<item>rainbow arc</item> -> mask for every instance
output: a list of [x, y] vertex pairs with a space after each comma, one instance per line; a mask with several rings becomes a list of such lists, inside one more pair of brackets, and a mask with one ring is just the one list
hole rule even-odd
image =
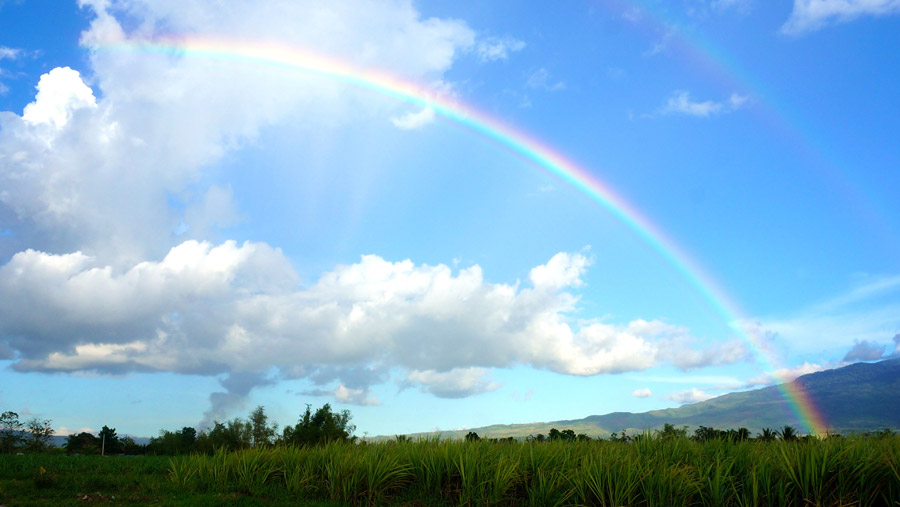
[[[771, 372], [776, 371], [774, 359], [753, 331], [744, 326], [740, 308], [704, 269], [646, 216], [593, 173], [537, 139], [465, 103], [422, 86], [377, 70], [360, 68], [342, 61], [299, 48], [275, 44], [205, 38], [181, 38], [183, 39], [129, 40], [100, 45], [95, 50], [152, 54], [201, 59], [293, 72], [350, 85], [421, 108], [429, 107], [438, 115], [462, 126], [475, 134], [489, 139], [531, 162], [560, 180], [576, 189], [623, 223], [671, 264], [749, 346], [755, 358]], [[780, 388], [805, 430], [817, 434], [823, 434], [828, 427], [807, 392], [794, 383], [781, 383]]]

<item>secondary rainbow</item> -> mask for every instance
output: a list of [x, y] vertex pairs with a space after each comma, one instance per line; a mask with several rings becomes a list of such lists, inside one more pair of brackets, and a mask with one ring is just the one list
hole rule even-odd
[[[579, 191], [624, 223], [672, 265], [708, 302], [749, 346], [756, 359], [771, 371], [776, 370], [770, 355], [752, 333], [742, 323], [740, 308], [691, 257], [643, 214], [593, 174], [535, 138], [454, 98], [375, 69], [363, 68], [300, 48], [268, 43], [204, 38], [181, 38], [177, 39], [129, 40], [106, 43], [94, 48], [99, 51], [147, 53], [177, 58], [195, 58], [249, 65], [303, 74], [346, 84], [422, 108], [431, 108], [435, 113], [493, 141], [532, 162]], [[806, 392], [798, 386], [781, 383], [783, 393], [806, 430], [821, 435], [827, 428], [820, 414]]]

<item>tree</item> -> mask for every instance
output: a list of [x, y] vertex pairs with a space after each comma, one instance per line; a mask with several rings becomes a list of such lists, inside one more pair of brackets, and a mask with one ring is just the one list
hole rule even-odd
[[52, 436], [54, 432], [51, 426], [51, 421], [48, 419], [41, 419], [35, 416], [28, 420], [25, 424], [25, 430], [26, 434], [25, 441], [25, 445], [28, 450], [32, 452], [38, 452], [42, 451], [48, 447]]
[[180, 435], [181, 445], [184, 452], [189, 452], [193, 448], [195, 443], [197, 439], [197, 432], [195, 428], [186, 426], [181, 429]]
[[268, 425], [268, 417], [263, 406], [260, 405], [251, 413], [249, 421], [251, 429], [252, 446], [258, 448], [270, 445], [276, 434], [277, 425]]
[[767, 427], [762, 429], [762, 432], [757, 435], [757, 439], [766, 442], [774, 441], [777, 435], [777, 431]]
[[797, 432], [793, 427], [789, 425], [785, 425], [782, 429], [776, 432], [780, 438], [784, 441], [792, 441], [797, 440], [798, 436]]
[[727, 437], [728, 433], [725, 431], [710, 427], [706, 427], [701, 425], [695, 430], [694, 434], [693, 439], [700, 442], [705, 442], [710, 441], [715, 439]]
[[658, 431], [657, 434], [661, 439], [668, 440], [676, 439], [687, 438], [687, 426], [682, 426], [681, 428], [677, 428], [673, 425], [669, 423], [665, 423], [663, 429]]
[[0, 414], [0, 453], [13, 453], [22, 440], [22, 425], [16, 412], [8, 411]]
[[471, 431], [466, 434], [465, 439], [466, 441], [470, 442], [474, 442], [480, 440], [480, 439], [479, 435], [475, 432]]
[[331, 405], [327, 403], [313, 414], [310, 405], [306, 405], [306, 410], [296, 425], [286, 425], [283, 431], [282, 438], [283, 443], [298, 445], [314, 445], [334, 441], [352, 441], [356, 438], [351, 435], [356, 429], [355, 425], [350, 423], [351, 416], [349, 410], [344, 410], [339, 413], [332, 412]]
[[99, 438], [88, 432], [81, 432], [81, 433], [68, 436], [64, 445], [67, 454], [90, 454], [88, 455], [100, 454], [100, 450], [101, 442]]
[[101, 441], [101, 452], [104, 454], [119, 454], [121, 450], [118, 435], [117, 437], [115, 428], [109, 428], [108, 426], [104, 425], [99, 433], [99, 437]]

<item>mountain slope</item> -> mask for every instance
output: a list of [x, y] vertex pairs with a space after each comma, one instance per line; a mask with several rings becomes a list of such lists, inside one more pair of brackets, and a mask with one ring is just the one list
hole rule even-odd
[[[415, 434], [410, 436], [435, 436], [459, 438], [472, 430], [484, 437], [523, 437], [540, 433], [547, 434], [551, 428], [569, 429], [592, 436], [605, 436], [626, 429], [632, 432], [660, 428], [666, 423], [694, 428], [701, 425], [723, 429], [745, 427], [756, 433], [764, 427], [779, 428], [787, 424], [800, 428], [805, 427], [793, 407], [793, 401], [786, 400], [783, 386], [771, 386], [765, 388], [727, 394], [702, 402], [675, 408], [639, 413], [618, 412], [602, 415], [594, 415], [581, 419], [528, 424], [496, 425], [465, 430]], [[801, 376], [791, 382], [808, 394], [830, 430], [845, 433], [889, 428], [900, 429], [900, 359], [892, 359], [874, 363], [860, 363]]]

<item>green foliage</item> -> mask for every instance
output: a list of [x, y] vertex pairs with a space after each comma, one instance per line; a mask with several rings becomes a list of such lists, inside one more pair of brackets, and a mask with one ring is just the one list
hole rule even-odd
[[101, 439], [90, 433], [82, 432], [68, 436], [64, 445], [67, 454], [76, 454], [93, 455], [100, 454], [101, 450]]
[[101, 441], [101, 450], [104, 455], [112, 455], [121, 453], [121, 446], [119, 438], [116, 433], [115, 428], [109, 428], [108, 426], [104, 425], [98, 435]]
[[43, 452], [49, 447], [50, 441], [54, 433], [49, 419], [43, 419], [36, 417], [32, 417], [25, 423], [24, 428], [25, 433], [24, 442], [25, 449], [30, 452]]
[[263, 406], [258, 406], [250, 415], [249, 420], [252, 443], [252, 447], [265, 447], [271, 445], [274, 440], [277, 426], [268, 424], [268, 417]]
[[352, 435], [356, 427], [350, 423], [351, 417], [350, 413], [346, 409], [337, 414], [331, 410], [330, 404], [326, 403], [313, 414], [310, 405], [306, 405], [306, 410], [296, 425], [288, 425], [284, 428], [281, 439], [282, 443], [289, 445], [317, 445], [330, 442], [349, 441], [356, 439]]
[[0, 414], [0, 453], [13, 453], [22, 441], [22, 426], [17, 413], [11, 411], [7, 411]]
[[735, 441], [724, 437], [703, 442], [685, 438], [667, 438], [659, 432], [618, 443], [607, 440], [497, 443], [484, 439], [471, 442], [434, 439], [361, 445], [336, 441], [317, 446], [274, 446], [233, 451], [221, 449], [209, 455], [182, 455], [174, 458], [74, 456], [43, 454], [0, 455], [0, 505], [28, 505], [100, 503], [183, 505], [322, 505], [411, 505], [434, 506], [467, 505], [534, 505], [733, 506], [835, 506], [898, 505], [900, 495], [900, 436], [865, 436], [787, 441]]
[[805, 505], [895, 505], [900, 499], [900, 437], [821, 439], [763, 442], [722, 437], [704, 441], [647, 433], [624, 442], [564, 440], [519, 442], [503, 445], [484, 439], [473, 441], [424, 440], [357, 445], [334, 441], [321, 446], [283, 447], [177, 458], [172, 463], [172, 480], [191, 491], [248, 492], [270, 495], [282, 490], [302, 498], [314, 498], [347, 504], [386, 505], [584, 505], [696, 506]]

